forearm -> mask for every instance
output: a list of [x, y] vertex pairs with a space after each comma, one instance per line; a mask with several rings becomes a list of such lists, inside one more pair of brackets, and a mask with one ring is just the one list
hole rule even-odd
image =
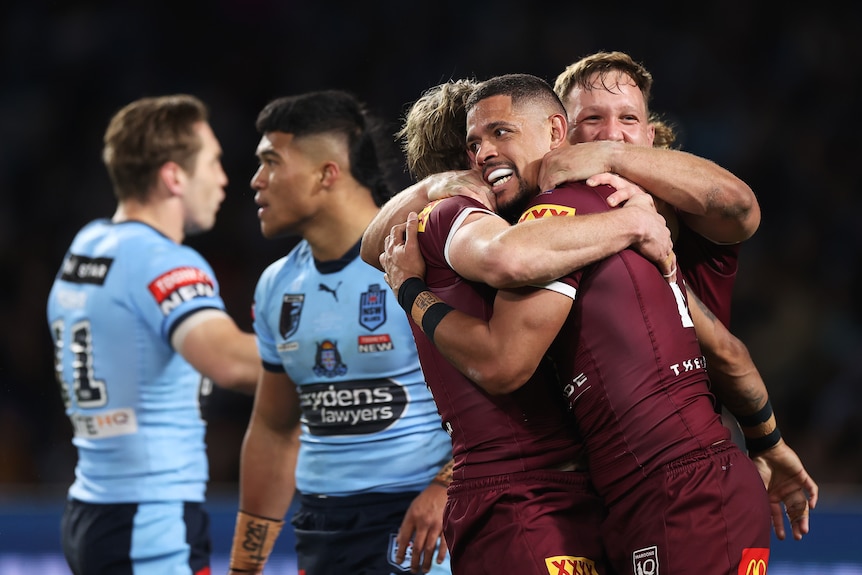
[[610, 151], [609, 170], [639, 185], [657, 197], [667, 202], [686, 214], [684, 218], [689, 225], [714, 241], [731, 243], [748, 239], [758, 228], [760, 221], [760, 208], [752, 189], [734, 174], [711, 161], [683, 151], [615, 143], [608, 143]]
[[295, 472], [297, 456], [299, 448], [299, 426], [289, 432], [273, 429], [256, 420], [253, 416], [243, 442], [240, 465], [240, 485], [239, 508], [248, 513], [272, 519], [283, 519], [293, 499], [295, 490]]
[[[505, 394], [516, 390], [532, 376], [561, 324], [557, 317], [566, 317], [554, 308], [546, 305], [539, 299], [542, 290], [530, 290], [523, 294], [508, 291], [498, 293], [494, 306], [494, 314], [489, 322], [451, 308], [419, 281], [414, 278], [401, 287], [398, 301], [409, 313], [412, 320], [455, 368], [490, 394]], [[512, 337], [512, 333], [521, 334], [518, 338]]]
[[247, 332], [243, 332], [227, 314], [218, 310], [204, 310], [193, 315], [177, 328], [172, 340], [175, 347], [197, 370], [221, 387], [250, 395], [254, 395], [261, 370], [261, 364], [254, 335]]
[[407, 188], [394, 196], [384, 204], [364, 232], [360, 249], [360, 255], [363, 261], [382, 271], [383, 269], [378, 258], [384, 250], [384, 241], [393, 226], [405, 222], [410, 211], [420, 212], [427, 203], [427, 187], [422, 181]]
[[496, 288], [509, 288], [547, 282], [608, 257], [642, 240], [646, 233], [642, 210], [620, 209], [602, 213], [571, 217], [560, 216], [525, 221], [502, 231], [483, 246], [483, 257], [477, 258], [472, 273], [468, 271], [465, 277], [477, 281], [482, 281]]

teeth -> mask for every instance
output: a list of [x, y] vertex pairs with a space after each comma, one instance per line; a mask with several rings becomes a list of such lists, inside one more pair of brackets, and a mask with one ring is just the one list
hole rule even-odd
[[499, 180], [510, 176], [513, 174], [513, 170], [510, 168], [499, 168], [494, 170], [488, 175], [487, 179], [489, 183], [494, 184], [499, 183]]

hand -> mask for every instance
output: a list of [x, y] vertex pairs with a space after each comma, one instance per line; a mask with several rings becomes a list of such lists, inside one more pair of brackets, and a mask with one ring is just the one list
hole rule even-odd
[[676, 281], [677, 263], [675, 254], [673, 250], [672, 234], [664, 217], [656, 211], [655, 201], [651, 195], [646, 193], [635, 193], [626, 200], [621, 209], [626, 210], [633, 210], [631, 213], [641, 221], [642, 230], [641, 239], [633, 243], [631, 247], [656, 265], [669, 283]]
[[409, 543], [413, 539], [413, 546], [410, 569], [412, 573], [426, 573], [430, 571], [435, 549], [437, 547], [436, 562], [439, 564], [443, 562], [448, 551], [442, 529], [443, 513], [447, 497], [447, 491], [445, 487], [436, 483], [432, 483], [421, 493], [412, 502], [403, 520], [396, 540], [397, 546], [395, 561], [399, 564], [404, 561]]
[[616, 174], [606, 172], [591, 176], [585, 180], [588, 186], [596, 186], [606, 184], [613, 187], [617, 190], [607, 197], [607, 202], [610, 207], [616, 207], [637, 196], [644, 195], [648, 196], [654, 205], [655, 203], [655, 198], [638, 185]]
[[396, 295], [402, 283], [409, 277], [416, 277], [423, 278], [425, 274], [425, 263], [418, 244], [418, 217], [416, 212], [410, 212], [406, 223], [393, 226], [390, 233], [384, 240], [384, 250], [379, 257], [379, 261], [385, 272], [384, 279]]
[[541, 190], [550, 190], [565, 182], [573, 182], [585, 180], [595, 175], [611, 171], [610, 156], [616, 143], [604, 142], [587, 142], [569, 146], [561, 146], [547, 153], [544, 157], [540, 167], [538, 181]]
[[775, 534], [779, 540], [784, 540], [786, 535], [782, 505], [786, 511], [795, 540], [801, 540], [803, 536], [809, 532], [809, 510], [815, 508], [817, 502], [819, 488], [807, 472], [797, 454], [781, 439], [775, 446], [751, 457], [763, 480], [768, 492]]
[[496, 197], [477, 171], [473, 170], [465, 170], [461, 171], [453, 171], [436, 174], [426, 177], [423, 181], [427, 191], [428, 200], [433, 201], [458, 195], [469, 197], [481, 203], [489, 209], [496, 212]]

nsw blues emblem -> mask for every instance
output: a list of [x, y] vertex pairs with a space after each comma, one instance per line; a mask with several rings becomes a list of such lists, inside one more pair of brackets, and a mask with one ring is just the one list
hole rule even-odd
[[297, 331], [304, 300], [304, 294], [284, 294], [282, 304], [279, 323], [279, 331], [283, 339], [287, 339]]
[[380, 284], [369, 284], [368, 291], [361, 294], [360, 298], [359, 321], [360, 325], [371, 331], [375, 330], [385, 323], [386, 319], [386, 312], [385, 301], [386, 291], [382, 290]]

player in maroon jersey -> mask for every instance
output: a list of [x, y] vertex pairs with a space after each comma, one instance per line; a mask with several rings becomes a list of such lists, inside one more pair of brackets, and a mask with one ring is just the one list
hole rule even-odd
[[[622, 293], [610, 303], [590, 306], [589, 314], [581, 313], [577, 303], [564, 334], [578, 338], [559, 342], [570, 354], [553, 354], [571, 389], [576, 419], [586, 442], [595, 484], [609, 506], [610, 517], [602, 529], [613, 566], [619, 572], [639, 572], [661, 563], [671, 573], [702, 566], [704, 572], [728, 572], [729, 567], [751, 560], [768, 560], [769, 512], [765, 490], [751, 461], [730, 440], [712, 407], [704, 365], [681, 287], [666, 283], [654, 266], [629, 249], [594, 266], [598, 271], [579, 273], [565, 283], [581, 290], [580, 299], [588, 302], [588, 295]], [[535, 194], [536, 168], [545, 152], [565, 142], [566, 120], [561, 104], [541, 79], [519, 75], [490, 81], [472, 95], [467, 143], [495, 194], [499, 210], [519, 211]], [[519, 299], [536, 311], [518, 335], [556, 323], [555, 334], [572, 303], [573, 292], [537, 290]], [[431, 342], [448, 309], [415, 285], [417, 280], [403, 284], [398, 295]], [[714, 551], [689, 552], [686, 543], [696, 531], [676, 525], [678, 519], [700, 526]], [[701, 481], [690, 497], [677, 496], [668, 504], [668, 489], [678, 488], [660, 482], [674, 480], [684, 490]], [[589, 293], [586, 285], [610, 275], [613, 280]], [[609, 308], [623, 311], [624, 303], [634, 304], [633, 311], [611, 317]], [[592, 200], [597, 192], [581, 185]], [[567, 205], [550, 198], [551, 207]], [[491, 323], [497, 319], [498, 297]], [[627, 340], [632, 348], [616, 345]], [[584, 393], [577, 383], [589, 386]], [[602, 449], [611, 445], [611, 456]], [[591, 344], [580, 339], [586, 333]], [[735, 497], [726, 498], [729, 488]]]

